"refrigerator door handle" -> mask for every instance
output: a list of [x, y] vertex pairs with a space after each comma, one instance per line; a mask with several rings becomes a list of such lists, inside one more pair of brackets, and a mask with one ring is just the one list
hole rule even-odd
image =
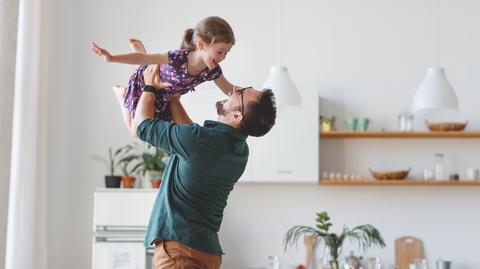
[[139, 242], [143, 243], [143, 238], [135, 237], [106, 237], [99, 236], [95, 237], [95, 242], [117, 243], [122, 243]]
[[145, 226], [113, 226], [98, 225], [94, 227], [97, 232], [145, 232], [147, 227]]

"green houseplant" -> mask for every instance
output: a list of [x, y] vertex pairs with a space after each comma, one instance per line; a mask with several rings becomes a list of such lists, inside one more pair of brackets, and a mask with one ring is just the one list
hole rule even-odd
[[155, 147], [148, 144], [142, 144], [134, 143], [133, 145], [129, 145], [125, 146], [125, 152], [126, 154], [122, 160], [122, 161], [129, 162], [136, 161], [136, 163], [131, 169], [132, 173], [136, 171], [144, 176], [149, 178], [152, 183], [152, 187], [158, 187], [161, 180], [162, 174], [166, 166], [166, 159], [168, 158], [168, 154], [163, 150]]
[[136, 173], [137, 166], [134, 162], [138, 162], [138, 157], [134, 154], [130, 154], [131, 149], [133, 148], [129, 145], [122, 147], [122, 153], [123, 157], [122, 158], [119, 162], [121, 166], [123, 187], [126, 188], [133, 188], [134, 186], [135, 181], [136, 177], [134, 175], [135, 171]]
[[116, 173], [117, 169], [120, 164], [121, 153], [123, 149], [124, 148], [120, 148], [114, 151], [111, 145], [108, 150], [108, 159], [104, 158], [97, 155], [91, 155], [91, 159], [92, 158], [101, 162], [105, 164], [108, 169], [109, 173], [108, 175], [105, 175], [105, 184], [107, 188], [118, 188], [120, 187], [121, 177], [117, 174]]
[[142, 155], [143, 164], [142, 171], [144, 175], [148, 176], [151, 182], [153, 188], [158, 188], [160, 185], [163, 173], [166, 166], [166, 159], [168, 158], [168, 154], [163, 150], [153, 147], [149, 145], [146, 150]]
[[352, 242], [357, 242], [359, 248], [363, 251], [365, 251], [375, 246], [384, 248], [386, 246], [383, 238], [380, 233], [376, 228], [369, 224], [357, 226], [351, 229], [344, 226], [340, 234], [333, 233], [329, 231], [332, 224], [327, 212], [320, 212], [322, 213], [317, 213], [316, 224], [315, 228], [307, 226], [295, 226], [289, 229], [286, 234], [283, 242], [285, 250], [297, 242], [300, 236], [305, 235], [312, 235], [316, 237], [316, 239], [323, 243], [330, 252], [329, 254], [331, 258], [330, 265], [332, 269], [340, 269], [338, 261], [341, 246], [346, 239], [348, 239]]

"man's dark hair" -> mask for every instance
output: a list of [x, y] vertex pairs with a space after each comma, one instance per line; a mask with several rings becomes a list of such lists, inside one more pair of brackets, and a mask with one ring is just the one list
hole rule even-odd
[[240, 131], [247, 135], [252, 136], [259, 137], [264, 135], [269, 132], [275, 123], [276, 115], [276, 107], [275, 98], [273, 92], [269, 89], [264, 89], [261, 94], [257, 101], [250, 101], [247, 105], [245, 111], [244, 116], [239, 126]]

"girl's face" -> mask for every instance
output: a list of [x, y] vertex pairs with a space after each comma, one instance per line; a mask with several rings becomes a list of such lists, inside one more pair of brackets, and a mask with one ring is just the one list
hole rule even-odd
[[228, 52], [229, 52], [233, 45], [228, 43], [218, 42], [219, 43], [214, 43], [209, 45], [205, 45], [200, 48], [201, 54], [202, 59], [204, 63], [210, 70], [216, 67], [219, 63], [225, 59]]

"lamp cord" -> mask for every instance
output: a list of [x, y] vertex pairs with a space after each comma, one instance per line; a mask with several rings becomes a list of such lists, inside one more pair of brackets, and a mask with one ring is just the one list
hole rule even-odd
[[433, 54], [433, 62], [435, 67], [437, 66], [438, 48], [438, 17], [437, 19], [438, 13], [438, 2], [437, 0], [433, 0], [433, 5], [434, 9], [433, 20], [434, 31], [433, 36], [434, 47]]
[[278, 42], [279, 52], [278, 50], [279, 57], [278, 62], [279, 66], [281, 66], [282, 58], [282, 19], [282, 0], [278, 0], [279, 5], [278, 6], [278, 34], [279, 32], [278, 39], [279, 37]]

